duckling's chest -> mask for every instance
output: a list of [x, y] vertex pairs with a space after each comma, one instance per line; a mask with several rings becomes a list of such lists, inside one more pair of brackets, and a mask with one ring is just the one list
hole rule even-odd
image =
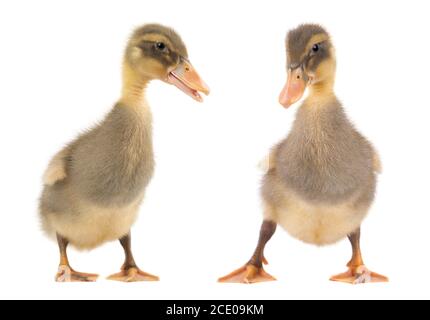
[[372, 180], [372, 152], [369, 146], [355, 130], [343, 114], [335, 108], [317, 115], [307, 115], [299, 114], [292, 130], [286, 140], [280, 145], [276, 160], [278, 173], [286, 185], [307, 200], [334, 203], [343, 202]]
[[117, 107], [108, 117], [103, 124], [80, 146], [75, 154], [73, 179], [77, 190], [88, 200], [101, 207], [117, 206], [126, 206], [135, 201], [144, 190], [152, 178], [154, 167], [154, 160], [152, 142], [152, 129], [149, 112], [143, 115], [139, 114], [132, 110], [125, 110], [121, 107]]
[[155, 167], [152, 144], [152, 137], [148, 129], [138, 129], [130, 135], [124, 136], [122, 144], [117, 151], [113, 151], [108, 162], [106, 164], [106, 169], [102, 167], [99, 173], [99, 179], [98, 196], [113, 204], [122, 205], [126, 205], [132, 202], [139, 196], [149, 183], [152, 178]]

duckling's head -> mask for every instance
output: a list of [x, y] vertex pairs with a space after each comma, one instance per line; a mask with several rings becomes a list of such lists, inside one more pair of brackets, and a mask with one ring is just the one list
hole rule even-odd
[[315, 24], [303, 24], [287, 33], [286, 41], [288, 80], [280, 95], [279, 100], [282, 105], [286, 108], [300, 100], [303, 95], [306, 88], [314, 89], [327, 90], [327, 92], [331, 92], [334, 82], [336, 63], [334, 48], [329, 35], [323, 27]]
[[174, 85], [196, 100], [201, 102], [202, 98], [199, 92], [209, 95], [209, 88], [200, 77], [189, 61], [186, 47], [179, 35], [173, 29], [157, 24], [147, 24], [135, 30], [130, 39], [127, 45], [124, 61], [125, 77], [132, 78], [131, 82], [136, 80], [147, 81], [157, 79]]

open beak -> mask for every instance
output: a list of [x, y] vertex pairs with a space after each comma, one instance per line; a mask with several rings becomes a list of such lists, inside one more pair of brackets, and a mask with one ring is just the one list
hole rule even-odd
[[282, 90], [280, 94], [279, 99], [280, 104], [287, 108], [296, 102], [300, 100], [303, 95], [306, 87], [305, 75], [303, 71], [300, 67], [293, 70], [290, 69], [288, 72], [288, 77], [287, 82]]
[[194, 99], [199, 102], [203, 102], [203, 99], [200, 93], [205, 93], [203, 94], [208, 95], [210, 91], [209, 87], [207, 86], [193, 67], [189, 61], [183, 60], [174, 70], [170, 71], [168, 75], [167, 82], [175, 86], [190, 96]]

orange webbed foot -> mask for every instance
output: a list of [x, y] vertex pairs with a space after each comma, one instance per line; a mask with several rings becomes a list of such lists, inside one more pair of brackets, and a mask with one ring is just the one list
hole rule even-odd
[[107, 278], [109, 280], [124, 282], [133, 282], [154, 281], [159, 281], [159, 277], [153, 275], [142, 271], [135, 267], [131, 267], [133, 268], [124, 269], [120, 272], [112, 275]]
[[330, 280], [333, 281], [342, 282], [352, 284], [376, 283], [381, 282], [388, 282], [389, 280], [387, 277], [371, 271], [365, 266], [361, 265], [356, 267], [349, 267], [349, 270], [345, 272], [331, 277]]
[[100, 277], [96, 274], [83, 273], [74, 271], [71, 267], [64, 265], [60, 265], [57, 273], [55, 279], [56, 282], [94, 282]]
[[[255, 283], [272, 281], [276, 281], [276, 279], [265, 271], [262, 266], [261, 268], [248, 264], [243, 267], [234, 271], [228, 275], [217, 280], [222, 283], [237, 283], [250, 284]], [[264, 261], [266, 265], [268, 261]]]

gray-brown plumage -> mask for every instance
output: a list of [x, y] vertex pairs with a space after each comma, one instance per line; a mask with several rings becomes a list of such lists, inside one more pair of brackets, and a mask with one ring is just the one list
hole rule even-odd
[[151, 80], [158, 79], [174, 85], [197, 100], [202, 100], [198, 90], [208, 94], [208, 88], [201, 80], [189, 61], [186, 48], [180, 37], [171, 29], [160, 25], [150, 24], [137, 29], [128, 42], [123, 61], [123, 88], [122, 97], [105, 119], [93, 128], [82, 134], [56, 155], [49, 165], [44, 177], [44, 187], [40, 201], [40, 214], [43, 227], [48, 234], [56, 237], [59, 244], [61, 257], [57, 281], [94, 281], [98, 276], [91, 274], [85, 274], [74, 271], [69, 265], [66, 250], [69, 243], [80, 249], [92, 249], [107, 241], [119, 240], [124, 248], [126, 259], [121, 272], [109, 278], [114, 280], [129, 281], [157, 280], [157, 278], [138, 269], [131, 254], [130, 229], [135, 220], [147, 186], [153, 176], [154, 162], [152, 143], [152, 120], [150, 108], [145, 99], [145, 88]]
[[376, 183], [376, 172], [380, 171], [379, 159], [371, 144], [357, 131], [347, 117], [333, 90], [336, 63], [334, 49], [328, 33], [319, 25], [302, 25], [288, 33], [286, 41], [288, 74], [288, 81], [280, 96], [280, 103], [286, 107], [300, 100], [307, 86], [310, 92], [298, 111], [294, 124], [287, 138], [274, 147], [269, 156], [267, 172], [263, 178], [261, 190], [264, 205], [265, 217], [258, 246], [253, 257], [246, 266], [221, 279], [226, 282], [255, 282], [273, 280], [262, 268], [264, 247], [276, 230], [276, 225], [280, 225], [292, 235], [305, 242], [318, 245], [324, 245], [334, 243], [348, 236], [353, 246], [353, 256], [348, 266], [348, 272], [331, 278], [333, 280], [356, 283], [375, 281], [387, 281], [385, 277], [369, 271], [364, 267], [359, 247], [359, 234], [360, 226], [370, 207], [374, 198]]
[[279, 201], [273, 188], [272, 180], [279, 179], [286, 187], [291, 189], [309, 203], [320, 204], [326, 203], [332, 205], [343, 203], [355, 195], [360, 194], [353, 203], [357, 207], [362, 205], [369, 206], [373, 200], [376, 180], [373, 165], [374, 152], [369, 142], [355, 129], [346, 116], [342, 107], [334, 96], [323, 105], [319, 106], [317, 110], [311, 110], [312, 106], [303, 105], [298, 112], [292, 129], [287, 138], [276, 147], [273, 154], [275, 166], [265, 177], [263, 182], [262, 193], [265, 200], [276, 205]]

